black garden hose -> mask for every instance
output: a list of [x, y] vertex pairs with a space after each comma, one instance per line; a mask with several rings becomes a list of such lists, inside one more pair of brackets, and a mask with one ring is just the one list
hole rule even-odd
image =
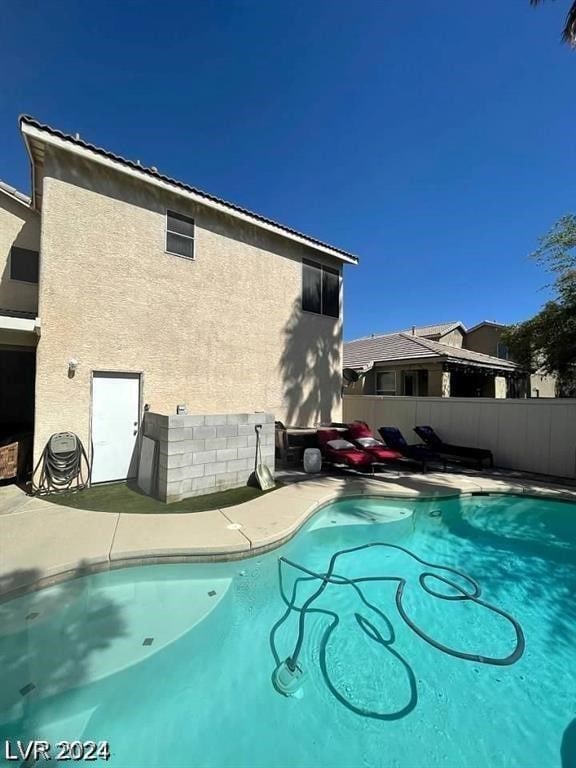
[[[397, 609], [402, 619], [415, 634], [437, 649], [449, 655], [466, 660], [500, 666], [512, 665], [521, 658], [525, 647], [525, 638], [520, 624], [507, 612], [480, 599], [481, 589], [476, 581], [461, 571], [447, 566], [440, 566], [426, 561], [402, 546], [383, 542], [374, 542], [338, 551], [332, 555], [326, 574], [319, 574], [282, 556], [279, 560], [279, 568], [283, 562], [322, 582], [320, 586], [305, 602], [300, 610], [294, 606], [294, 599], [287, 601], [288, 607], [287, 612], [280, 622], [283, 622], [292, 609], [299, 610], [299, 627], [298, 636], [294, 650], [287, 660], [288, 667], [293, 671], [296, 667], [304, 638], [305, 618], [310, 606], [322, 593], [329, 583], [340, 585], [352, 585], [358, 592], [357, 583], [392, 581], [398, 582], [395, 599]], [[337, 560], [341, 555], [364, 550], [374, 547], [386, 547], [401, 551], [423, 565], [440, 569], [459, 576], [471, 585], [471, 591], [467, 592], [458, 584], [438, 574], [427, 572], [420, 573], [419, 582], [424, 592], [440, 599], [452, 601], [469, 600], [502, 616], [513, 625], [516, 635], [516, 646], [512, 653], [503, 658], [490, 657], [467, 653], [449, 648], [430, 637], [411, 620], [404, 608], [402, 600], [407, 579], [400, 576], [379, 576], [350, 579], [334, 574], [334, 568]], [[431, 578], [450, 586], [460, 594], [454, 595], [445, 595], [428, 586], [426, 581]]]

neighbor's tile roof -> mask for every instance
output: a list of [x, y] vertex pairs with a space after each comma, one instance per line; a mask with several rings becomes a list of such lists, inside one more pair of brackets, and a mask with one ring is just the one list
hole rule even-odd
[[344, 366], [358, 369], [363, 368], [371, 363], [383, 363], [427, 358], [472, 365], [510, 370], [516, 370], [519, 366], [512, 362], [473, 351], [452, 346], [406, 333], [401, 332], [360, 339], [344, 343]]
[[419, 345], [416, 338], [403, 333], [391, 333], [357, 340], [344, 343], [344, 367], [361, 368], [373, 361], [382, 362], [408, 359], [416, 357], [437, 357], [436, 353]]
[[129, 167], [141, 173], [143, 177], [152, 177], [174, 186], [234, 211], [250, 217], [260, 222], [269, 225], [306, 240], [311, 244], [327, 248], [358, 263], [358, 257], [344, 250], [340, 249], [313, 237], [309, 236], [235, 204], [214, 196], [199, 189], [160, 173], [155, 167], [146, 167], [137, 162], [125, 158], [110, 151], [82, 140], [77, 133], [74, 137], [39, 121], [29, 115], [21, 115], [20, 122], [46, 132], [60, 139], [88, 150]]
[[483, 320], [470, 328], [466, 331], [469, 333], [476, 330], [481, 327], [486, 326], [494, 327], [499, 328], [504, 328], [508, 327], [504, 324], [495, 321], [487, 320]]
[[377, 334], [373, 334], [369, 337], [364, 337], [367, 339], [376, 336], [390, 336], [388, 335], [403, 333], [420, 337], [426, 337], [438, 335], [441, 336], [459, 327], [466, 333], [466, 328], [461, 321], [452, 321], [450, 322], [440, 323], [422, 326], [415, 326], [410, 328], [396, 329]]
[[465, 327], [461, 321], [453, 321], [453, 322], [415, 327], [401, 331], [401, 333], [413, 334], [417, 336], [422, 337], [437, 335], [443, 335], [461, 326], [465, 331]]

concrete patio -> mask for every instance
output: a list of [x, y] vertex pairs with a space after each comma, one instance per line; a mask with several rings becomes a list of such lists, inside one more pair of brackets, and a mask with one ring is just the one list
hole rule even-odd
[[320, 505], [344, 495], [379, 495], [388, 497], [427, 498], [484, 493], [528, 494], [576, 502], [576, 488], [538, 479], [501, 473], [474, 473], [439, 472], [423, 474], [392, 473], [372, 476], [293, 476], [292, 481], [272, 493], [237, 506], [204, 512], [154, 515], [148, 514], [116, 514], [81, 510], [54, 504], [42, 499], [27, 496], [14, 485], [0, 488], [0, 599], [6, 599], [88, 571], [159, 562], [226, 560], [252, 556], [278, 546], [295, 534]]

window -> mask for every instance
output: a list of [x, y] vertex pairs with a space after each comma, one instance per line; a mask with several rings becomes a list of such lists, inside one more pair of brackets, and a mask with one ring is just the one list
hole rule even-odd
[[171, 254], [180, 256], [194, 260], [194, 240], [195, 228], [194, 219], [179, 213], [168, 210], [166, 214], [166, 251]]
[[404, 396], [428, 396], [428, 370], [424, 369], [418, 369], [420, 370], [402, 371], [402, 391]]
[[417, 382], [418, 380], [418, 396], [428, 396], [428, 369], [418, 370]]
[[385, 372], [376, 372], [376, 393], [379, 395], [396, 395], [396, 371], [387, 371]]
[[309, 261], [303, 260], [303, 269], [302, 310], [333, 317], [339, 317], [340, 311], [340, 275], [338, 271]]
[[497, 356], [498, 358], [507, 360], [509, 356], [509, 351], [507, 345], [501, 342], [498, 342], [497, 347]]
[[37, 284], [39, 279], [39, 252], [13, 246], [10, 253], [10, 279], [18, 281]]

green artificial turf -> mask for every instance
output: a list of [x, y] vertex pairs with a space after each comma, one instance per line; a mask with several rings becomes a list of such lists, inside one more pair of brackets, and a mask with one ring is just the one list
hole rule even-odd
[[79, 492], [52, 494], [42, 497], [47, 501], [61, 505], [80, 509], [113, 513], [126, 513], [155, 514], [199, 512], [232, 506], [251, 500], [267, 493], [255, 487], [247, 486], [190, 498], [175, 503], [167, 504], [143, 494], [133, 484], [119, 483], [95, 486]]

